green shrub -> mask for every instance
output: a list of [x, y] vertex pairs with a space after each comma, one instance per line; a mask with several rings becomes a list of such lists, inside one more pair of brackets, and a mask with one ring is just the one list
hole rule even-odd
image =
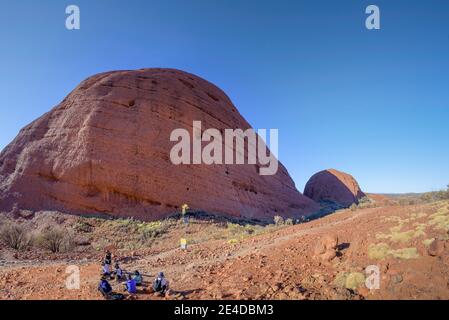
[[158, 222], [147, 223], [147, 224], [143, 223], [138, 226], [140, 234], [140, 241], [146, 244], [151, 243], [157, 238], [161, 236], [167, 232], [170, 226], [166, 221], [162, 222], [156, 221]]
[[365, 276], [363, 273], [357, 272], [352, 272], [354, 273], [350, 273], [346, 279], [345, 286], [348, 289], [352, 289], [354, 290], [364, 285], [365, 283]]
[[368, 256], [370, 259], [381, 260], [385, 258], [389, 255], [391, 249], [390, 249], [389, 245], [388, 245], [384, 243], [380, 243], [378, 244], [371, 244], [368, 248]]
[[94, 229], [93, 226], [86, 222], [81, 220], [79, 220], [73, 225], [73, 229], [78, 232], [87, 233], [91, 233], [93, 230]]
[[398, 259], [415, 259], [420, 257], [418, 252], [416, 248], [412, 247], [408, 248], [395, 249], [391, 249], [387, 244], [383, 243], [373, 244], [369, 246], [368, 251], [368, 257], [371, 259], [381, 260], [391, 256]]
[[73, 248], [74, 244], [73, 237], [70, 232], [61, 228], [48, 228], [44, 230], [37, 236], [36, 241], [37, 245], [42, 248], [50, 251], [54, 253], [58, 253], [64, 251], [68, 251]]
[[409, 248], [404, 248], [390, 251], [393, 256], [394, 257], [400, 259], [415, 259], [420, 257], [418, 252], [416, 248], [413, 247]]
[[421, 242], [425, 245], [423, 246], [429, 247], [431, 243], [436, 239], [434, 238], [428, 238], [430, 239], [425, 239]]
[[333, 282], [334, 286], [341, 287], [354, 290], [364, 285], [366, 280], [364, 274], [359, 272], [342, 272], [338, 273]]
[[432, 192], [428, 192], [421, 195], [421, 200], [425, 202], [433, 202], [443, 200], [448, 200], [449, 198], [449, 185], [448, 185], [446, 190], [436, 191]]
[[278, 226], [283, 225], [284, 225], [284, 218], [278, 215], [276, 215], [275, 217], [274, 215], [273, 221], [274, 219], [274, 224]]
[[0, 237], [1, 241], [11, 248], [17, 250], [23, 250], [29, 246], [31, 242], [31, 238], [28, 232], [24, 226], [14, 223], [4, 225], [0, 231]]

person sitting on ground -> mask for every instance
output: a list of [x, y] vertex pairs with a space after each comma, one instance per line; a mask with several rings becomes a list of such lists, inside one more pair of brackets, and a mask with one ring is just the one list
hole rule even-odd
[[142, 276], [139, 272], [139, 271], [136, 270], [134, 273], [133, 279], [135, 280], [137, 286], [142, 286], [143, 281], [143, 277]]
[[125, 286], [125, 291], [127, 291], [129, 293], [133, 294], [137, 292], [136, 284], [135, 280], [130, 276], [132, 275], [128, 275], [127, 278], [127, 280]]
[[104, 263], [107, 264], [111, 265], [112, 263], [112, 255], [110, 251], [108, 250], [106, 253], [106, 254], [105, 258]]
[[169, 284], [168, 280], [165, 277], [163, 272], [159, 272], [158, 277], [154, 280], [152, 288], [153, 288], [154, 292], [160, 295], [165, 295], [169, 288]]
[[110, 265], [105, 263], [103, 263], [102, 266], [102, 272], [103, 276], [107, 277], [111, 277], [110, 269]]
[[120, 267], [118, 263], [115, 264], [115, 269], [114, 273], [117, 281], [119, 282], [123, 280], [124, 278], [123, 270]]
[[106, 280], [106, 276], [103, 275], [101, 278], [98, 288], [98, 290], [102, 293], [105, 298], [109, 298], [111, 296], [112, 292], [112, 288], [108, 281]]

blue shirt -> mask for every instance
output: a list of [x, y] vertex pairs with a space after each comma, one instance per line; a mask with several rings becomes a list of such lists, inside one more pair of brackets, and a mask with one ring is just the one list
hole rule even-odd
[[134, 276], [133, 279], [135, 280], [136, 284], [142, 284], [143, 280], [141, 275], [137, 275], [139, 276]]
[[99, 290], [100, 289], [105, 293], [110, 293], [112, 290], [112, 288], [108, 282], [109, 281], [103, 280], [102, 279], [99, 286]]
[[126, 281], [127, 292], [128, 291], [130, 293], [136, 293], [137, 290], [136, 285], [136, 281], [133, 279]]

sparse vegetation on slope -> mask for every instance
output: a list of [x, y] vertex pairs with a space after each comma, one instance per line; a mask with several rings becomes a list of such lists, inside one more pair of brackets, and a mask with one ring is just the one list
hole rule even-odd
[[1, 228], [0, 233], [0, 237], [1, 241], [11, 248], [17, 250], [23, 250], [27, 248], [31, 243], [31, 238], [28, 230], [23, 226], [16, 223], [9, 223], [11, 224], [6, 224]]
[[[347, 209], [304, 224], [289, 225], [288, 218], [281, 224], [267, 225], [189, 213], [187, 221], [180, 216], [153, 222], [144, 222], [132, 219], [123, 219], [76, 217], [53, 213], [39, 214], [30, 220], [20, 219], [20, 224], [33, 232], [35, 240], [50, 227], [72, 233], [75, 245], [68, 253], [63, 244], [57, 249], [39, 247], [36, 240], [26, 251], [13, 251], [15, 259], [40, 260], [38, 266], [0, 271], [0, 284], [18, 296], [30, 298], [54, 297], [78, 298], [60, 288], [52, 292], [42, 292], [36, 289], [30, 295], [29, 288], [40, 288], [42, 278], [27, 278], [30, 269], [44, 271], [46, 281], [55, 281], [59, 272], [63, 272], [64, 267], [54, 268], [45, 261], [52, 260], [60, 261], [62, 267], [67, 259], [81, 263], [85, 282], [81, 297], [98, 298], [96, 288], [100, 267], [99, 263], [106, 249], [112, 251], [116, 260], [127, 270], [138, 270], [151, 275], [163, 270], [168, 274], [177, 293], [167, 299], [236, 299], [240, 298], [257, 299], [316, 299], [407, 298], [419, 296], [423, 298], [448, 297], [446, 283], [439, 280], [439, 275], [448, 276], [447, 230], [443, 228], [449, 201], [439, 201], [426, 204], [407, 206], [392, 204], [388, 207], [351, 210]], [[380, 290], [370, 291], [365, 289], [365, 268], [369, 265], [379, 266], [382, 277]], [[317, 253], [317, 243], [326, 242], [330, 235], [332, 239], [332, 255]], [[9, 247], [2, 242], [0, 255], [11, 257]], [[21, 278], [26, 285], [11, 284], [3, 279]], [[188, 246], [184, 251], [180, 247], [181, 238], [187, 239]], [[153, 298], [145, 293], [137, 295], [139, 299]]]

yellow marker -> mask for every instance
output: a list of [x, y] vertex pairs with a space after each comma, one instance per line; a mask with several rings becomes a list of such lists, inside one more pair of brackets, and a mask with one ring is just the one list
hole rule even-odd
[[180, 240], [181, 248], [182, 249], [186, 249], [187, 247], [187, 240], [183, 238]]
[[189, 209], [188, 205], [186, 204], [184, 204], [181, 206], [182, 210], [182, 214], [185, 215], [187, 210]]

